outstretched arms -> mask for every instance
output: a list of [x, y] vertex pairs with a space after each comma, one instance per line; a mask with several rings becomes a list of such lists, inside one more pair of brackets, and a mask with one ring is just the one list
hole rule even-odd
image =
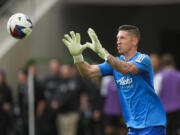
[[100, 76], [101, 74], [100, 70], [97, 65], [91, 65], [84, 61], [84, 59], [82, 53], [87, 46], [87, 44], [83, 45], [81, 45], [80, 40], [80, 34], [78, 33], [74, 33], [72, 30], [70, 33], [71, 36], [70, 36], [67, 34], [65, 34], [63, 39], [62, 40], [62, 41], [68, 49], [70, 53], [73, 57], [74, 58], [74, 62], [78, 68], [79, 72], [80, 72], [81, 76], [88, 78], [97, 77], [95, 76]]
[[80, 34], [78, 33], [74, 33], [72, 30], [70, 33], [71, 36], [70, 37], [67, 33], [64, 37], [63, 42], [66, 46], [73, 57], [74, 58], [74, 62], [78, 68], [79, 72], [80, 72], [81, 76], [85, 77], [90, 78], [98, 76], [101, 76], [101, 72], [98, 66], [99, 65], [91, 65], [84, 61], [84, 59], [82, 53], [87, 47], [94, 51], [94, 52], [98, 54], [98, 56], [107, 61], [109, 65], [117, 71], [123, 74], [134, 74], [138, 73], [138, 68], [132, 63], [128, 63], [120, 60], [111, 55], [105, 48], [103, 48], [96, 34], [92, 28], [88, 29], [88, 33], [92, 41], [92, 43], [87, 42], [85, 45], [81, 45], [80, 42]]

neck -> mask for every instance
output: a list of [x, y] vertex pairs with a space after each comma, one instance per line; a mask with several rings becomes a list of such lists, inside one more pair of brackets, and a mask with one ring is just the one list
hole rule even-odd
[[130, 51], [124, 54], [125, 60], [128, 60], [135, 56], [137, 52], [137, 50], [134, 50]]

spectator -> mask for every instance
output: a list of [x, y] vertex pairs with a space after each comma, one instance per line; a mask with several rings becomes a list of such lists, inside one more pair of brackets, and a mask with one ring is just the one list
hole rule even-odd
[[99, 77], [95, 77], [90, 80], [88, 80], [86, 85], [89, 86], [87, 90], [88, 90], [89, 103], [88, 103], [92, 113], [91, 120], [91, 126], [90, 124], [91, 128], [90, 128], [91, 130], [91, 134], [94, 135], [104, 135], [103, 127], [104, 129], [103, 120], [103, 104], [104, 102], [103, 97], [100, 92], [100, 86], [101, 78]]
[[77, 127], [80, 115], [79, 113], [80, 101], [80, 97], [81, 93], [85, 88], [82, 81], [81, 80], [78, 76], [77, 74], [77, 70], [74, 70], [74, 67], [71, 66], [66, 64], [61, 66], [61, 70], [62, 80], [59, 85], [58, 89], [58, 93], [56, 95], [56, 99], [54, 103], [56, 103], [55, 106], [58, 112], [57, 117], [58, 134], [61, 135], [75, 135], [77, 131]]
[[[18, 76], [18, 82], [19, 80], [18, 89], [18, 103], [20, 110], [20, 114], [23, 121], [23, 126], [22, 131], [24, 135], [28, 135], [29, 131], [28, 130], [28, 98], [28, 75], [27, 70], [22, 69], [22, 70], [19, 71]], [[39, 124], [38, 118], [42, 116], [44, 105], [44, 97], [42, 92], [43, 90], [43, 88], [39, 82], [34, 77], [34, 96], [35, 102], [34, 100], [35, 106], [35, 119], [37, 123], [35, 124], [38, 128]], [[39, 134], [39, 128], [36, 132], [36, 134]]]
[[12, 127], [12, 116], [13, 100], [12, 95], [11, 91], [12, 92], [6, 81], [6, 77], [5, 73], [1, 68], [0, 70], [0, 134], [5, 135], [9, 135], [10, 131], [11, 133]]
[[180, 114], [179, 116], [180, 110], [180, 73], [175, 67], [175, 62], [173, 56], [170, 54], [164, 54], [162, 57], [161, 61], [162, 63], [162, 69], [158, 74], [160, 78], [159, 85], [160, 86], [158, 92], [159, 90], [159, 96], [164, 106], [167, 116], [167, 135], [179, 135], [178, 133], [178, 129], [180, 132]]
[[27, 75], [28, 74], [26, 70], [20, 70], [18, 74], [18, 104], [20, 111], [20, 116], [22, 120], [22, 127], [21, 129], [23, 134], [28, 134], [28, 98], [27, 83], [28, 80]]
[[56, 96], [60, 82], [61, 82], [60, 73], [60, 62], [56, 59], [52, 59], [49, 64], [49, 73], [45, 79], [44, 83], [45, 85], [45, 98], [47, 102], [46, 109], [44, 116], [44, 130], [43, 135], [56, 135], [57, 133], [56, 123], [56, 119], [57, 103], [55, 102]]
[[[38, 74], [37, 63], [36, 61], [32, 59], [33, 60], [29, 60], [26, 65], [25, 67], [27, 71], [31, 73], [33, 75], [34, 81], [35, 95], [38, 100], [35, 100], [35, 105], [38, 105], [34, 107], [37, 108], [37, 116], [38, 118], [41, 117], [45, 107], [44, 92], [43, 94], [44, 90], [44, 87], [40, 80], [38, 78]], [[36, 103], [37, 102], [39, 103]]]

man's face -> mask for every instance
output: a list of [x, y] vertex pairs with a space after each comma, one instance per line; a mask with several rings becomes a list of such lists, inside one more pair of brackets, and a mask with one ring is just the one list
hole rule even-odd
[[117, 46], [118, 52], [121, 54], [125, 54], [129, 52], [127, 51], [130, 51], [133, 46], [137, 44], [137, 41], [134, 40], [137, 40], [134, 36], [127, 31], [120, 30], [117, 35]]
[[24, 74], [21, 70], [18, 74], [18, 80], [20, 84], [25, 84], [27, 81], [27, 76], [25, 74], [25, 72]]
[[59, 75], [60, 69], [60, 65], [58, 61], [54, 60], [52, 60], [50, 64], [50, 67], [49, 67], [52, 74], [55, 75]]

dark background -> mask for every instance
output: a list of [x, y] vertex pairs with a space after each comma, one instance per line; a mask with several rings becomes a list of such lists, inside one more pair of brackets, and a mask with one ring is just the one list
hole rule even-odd
[[[168, 5], [151, 5], [145, 6], [147, 5], [135, 6], [136, 5], [131, 6], [111, 5], [98, 5], [90, 4], [92, 5], [80, 4], [62, 4], [62, 12], [61, 10], [63, 33], [67, 33], [72, 30], [81, 34], [82, 44], [90, 40], [87, 33], [87, 29], [90, 27], [95, 30], [100, 40], [103, 45], [108, 51], [116, 56], [118, 55], [116, 47], [116, 36], [118, 27], [123, 24], [130, 24], [135, 25], [139, 27], [141, 32], [141, 39], [139, 45], [139, 51], [150, 54], [155, 52], [161, 54], [168, 52], [173, 54], [177, 63], [177, 67], [180, 68], [180, 60], [179, 62], [180, 55], [178, 47], [180, 46], [180, 4]], [[83, 53], [86, 57], [90, 57], [94, 60], [99, 61], [101, 60], [91, 51], [87, 50], [87, 53]]]

